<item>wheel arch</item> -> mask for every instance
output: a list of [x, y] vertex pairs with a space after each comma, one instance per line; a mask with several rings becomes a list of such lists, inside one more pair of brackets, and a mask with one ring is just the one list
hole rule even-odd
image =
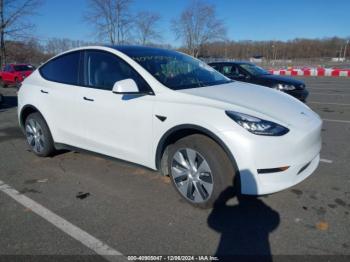
[[211, 131], [207, 129], [197, 125], [189, 124], [184, 124], [173, 127], [163, 134], [157, 145], [156, 154], [155, 164], [157, 169], [162, 169], [162, 171], [165, 171], [162, 161], [162, 157], [164, 153], [168, 146], [176, 142], [176, 141], [189, 135], [197, 134], [201, 134], [206, 136], [210, 138], [218, 144], [222, 148], [229, 158], [236, 171], [238, 171], [238, 167], [235, 159], [233, 155], [229, 149], [223, 141], [216, 135]]
[[33, 113], [37, 112], [42, 116], [46, 123], [47, 123], [46, 119], [45, 118], [38, 108], [37, 108], [34, 106], [29, 104], [27, 105], [26, 105], [21, 109], [19, 117], [20, 127], [24, 130], [25, 121], [28, 116], [29, 115]]

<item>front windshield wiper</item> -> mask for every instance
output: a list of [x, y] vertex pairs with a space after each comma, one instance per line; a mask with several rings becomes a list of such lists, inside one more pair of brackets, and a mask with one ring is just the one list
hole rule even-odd
[[196, 88], [203, 87], [197, 83], [195, 84], [191, 84], [183, 85], [175, 86], [171, 87], [171, 89], [176, 90], [188, 89], [192, 88]]
[[220, 85], [230, 83], [235, 81], [232, 80], [229, 80], [225, 81], [216, 81], [203, 83], [202, 81], [202, 87], [209, 86]]
[[173, 88], [171, 89], [178, 90], [186, 89], [197, 88], [211, 86], [226, 84], [234, 82], [234, 80], [229, 80], [224, 82], [224, 81], [206, 82], [201, 82], [194, 84], [184, 85], [171, 87]]

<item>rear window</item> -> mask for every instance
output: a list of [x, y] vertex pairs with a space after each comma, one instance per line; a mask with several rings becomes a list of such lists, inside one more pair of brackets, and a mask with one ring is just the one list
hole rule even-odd
[[34, 67], [30, 65], [14, 65], [15, 72], [16, 71], [33, 71], [34, 69]]
[[42, 76], [46, 79], [52, 81], [61, 83], [74, 85], [78, 85], [78, 74], [79, 68], [80, 52], [75, 52], [71, 53], [65, 54], [50, 61], [40, 68], [39, 70]]

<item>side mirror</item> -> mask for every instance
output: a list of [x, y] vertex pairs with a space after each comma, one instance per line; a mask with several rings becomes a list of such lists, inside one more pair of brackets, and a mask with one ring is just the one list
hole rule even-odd
[[136, 83], [133, 79], [124, 79], [126, 80], [117, 81], [114, 85], [112, 91], [113, 93], [122, 94], [136, 94], [140, 92]]

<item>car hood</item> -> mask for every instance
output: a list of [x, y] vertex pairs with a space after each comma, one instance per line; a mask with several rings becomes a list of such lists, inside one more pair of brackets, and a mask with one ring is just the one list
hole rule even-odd
[[195, 88], [180, 90], [180, 92], [189, 94], [221, 102], [227, 103], [225, 110], [238, 110], [242, 113], [250, 114], [259, 117], [265, 117], [266, 120], [273, 120], [289, 126], [305, 126], [305, 124], [315, 119], [319, 120], [319, 116], [315, 113], [307, 106], [298, 100], [282, 92], [261, 86], [236, 81], [231, 83], [222, 85], [204, 87], [200, 88]]
[[305, 86], [304, 82], [291, 78], [283, 76], [280, 76], [271, 74], [268, 74], [264, 75], [259, 75], [258, 77], [261, 79], [267, 80], [276, 84], [287, 84], [296, 86], [298, 88], [304, 88]]

